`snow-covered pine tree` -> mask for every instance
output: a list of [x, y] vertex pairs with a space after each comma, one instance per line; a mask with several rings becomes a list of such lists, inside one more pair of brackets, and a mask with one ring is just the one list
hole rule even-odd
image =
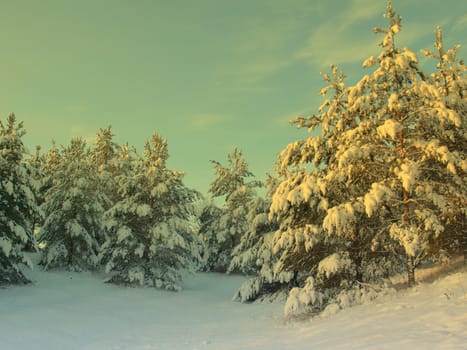
[[[309, 310], [322, 309], [326, 304], [343, 300], [340, 290], [360, 281], [370, 281], [389, 272], [403, 254], [407, 257], [408, 279], [410, 286], [415, 282], [414, 268], [428, 254], [430, 245], [442, 235], [455, 206], [465, 207], [465, 150], [454, 149], [448, 141], [453, 134], [465, 136], [462, 119], [457, 111], [446, 103], [436, 88], [418, 66], [417, 56], [409, 50], [396, 48], [395, 38], [401, 27], [401, 19], [394, 11], [389, 0], [386, 15], [389, 22], [388, 29], [375, 29], [379, 33], [383, 33], [382, 52], [376, 57], [371, 57], [364, 62], [364, 67], [376, 67], [372, 73], [364, 76], [355, 86], [345, 88], [342, 75], [334, 67], [332, 76], [323, 75], [330, 84], [320, 92], [324, 95], [332, 93], [333, 97], [325, 101], [319, 110], [320, 114], [295, 120], [299, 127], [305, 127], [318, 135], [288, 145], [279, 158], [279, 174], [283, 179], [273, 197], [271, 214], [282, 225], [274, 237], [274, 250], [280, 255], [275, 271], [290, 271], [297, 275], [304, 289], [297, 289], [290, 293], [286, 308], [290, 313], [302, 307]], [[304, 281], [307, 272], [310, 277]]]
[[102, 128], [96, 133], [94, 146], [90, 149], [90, 159], [98, 175], [99, 186], [103, 189], [105, 193], [110, 200], [109, 205], [115, 203], [118, 199], [118, 195], [117, 186], [115, 181], [119, 174], [115, 158], [120, 147], [113, 139], [115, 135], [112, 133], [111, 126], [106, 127], [108, 128]]
[[[277, 172], [282, 180], [273, 196], [271, 215], [281, 226], [273, 236], [273, 249], [278, 258], [273, 272], [288, 277], [290, 281], [305, 288], [301, 291], [296, 289], [290, 294], [286, 312], [291, 313], [322, 309], [342, 291], [356, 287], [359, 283], [377, 279], [385, 275], [392, 263], [388, 256], [391, 251], [391, 241], [378, 229], [380, 223], [378, 218], [368, 218], [359, 199], [371, 184], [382, 165], [380, 160], [369, 157], [368, 148], [363, 142], [371, 143], [371, 137], [343, 141], [346, 134], [364, 123], [363, 116], [347, 113], [347, 89], [344, 83], [344, 75], [332, 65], [330, 75], [322, 74], [328, 85], [320, 91], [323, 96], [332, 95], [320, 106], [318, 114], [299, 118], [293, 121], [300, 128], [306, 127], [311, 134], [310, 138], [289, 144], [279, 156]], [[298, 296], [307, 303], [303, 310], [299, 307]]]
[[105, 266], [110, 260], [113, 253], [115, 242], [114, 237], [115, 233], [112, 227], [113, 223], [112, 215], [109, 210], [114, 207], [126, 198], [131, 196], [136, 190], [133, 183], [137, 176], [137, 172], [141, 170], [141, 166], [142, 160], [135, 147], [131, 147], [126, 143], [117, 150], [112, 161], [112, 167], [115, 171], [115, 176], [112, 180], [115, 185], [115, 192], [113, 195], [116, 200], [111, 202], [110, 208], [106, 210], [103, 216], [103, 223], [104, 233], [106, 238], [101, 248], [98, 259], [101, 264]]
[[108, 198], [102, 193], [96, 180], [97, 175], [89, 159], [89, 150], [84, 140], [78, 138], [71, 141], [70, 145], [60, 152], [57, 148], [53, 148], [46, 158], [45, 166], [48, 170], [45, 182], [50, 186], [45, 193], [45, 201], [41, 208], [45, 216], [45, 220], [39, 234], [39, 240], [43, 247], [41, 263], [46, 269], [55, 268], [65, 268], [78, 271], [93, 269], [97, 266], [97, 256], [99, 252], [99, 247], [103, 238], [101, 220]]
[[57, 172], [63, 160], [59, 149], [53, 140], [52, 146], [47, 153], [42, 156], [36, 163], [40, 168], [40, 191], [41, 204], [43, 203], [45, 194], [50, 187], [52, 187], [55, 173]]
[[[426, 56], [436, 60], [437, 64], [437, 71], [430, 76], [430, 82], [436, 86], [443, 101], [450, 109], [455, 111], [460, 119], [460, 123], [461, 127], [454, 127], [451, 125], [444, 125], [445, 131], [437, 136], [447, 145], [449, 150], [459, 153], [465, 161], [465, 151], [467, 148], [467, 138], [465, 130], [467, 129], [467, 80], [465, 74], [467, 69], [463, 61], [458, 59], [457, 56], [460, 45], [456, 45], [452, 48], [447, 50], [444, 47], [441, 28], [437, 27], [435, 34], [435, 51], [427, 50], [421, 50]], [[430, 244], [430, 254], [439, 256], [455, 254], [462, 250], [464, 255], [464, 263], [467, 263], [467, 224], [466, 220], [467, 210], [465, 204], [465, 173], [466, 169], [462, 169], [463, 172], [459, 175], [463, 176], [464, 184], [457, 193], [458, 198], [451, 198], [451, 205], [447, 206], [443, 206], [442, 211], [443, 220], [446, 231]], [[437, 171], [444, 172], [442, 168]]]
[[209, 232], [213, 235], [205, 238], [211, 244], [210, 251], [211, 256], [207, 259], [211, 264], [206, 270], [227, 271], [231, 260], [231, 255], [234, 248], [240, 243], [240, 239], [248, 229], [248, 223], [246, 219], [248, 209], [248, 202], [252, 200], [256, 195], [254, 188], [262, 186], [259, 181], [253, 181], [247, 182], [247, 178], [254, 176], [248, 169], [248, 165], [239, 149], [235, 148], [232, 153], [228, 154], [228, 164], [227, 168], [217, 161], [211, 161], [214, 165], [214, 169], [217, 176], [210, 186], [209, 192], [213, 198], [224, 198], [224, 202], [221, 210], [219, 221], [213, 222], [215, 229], [206, 230], [205, 236]]
[[30, 177], [31, 188], [34, 192], [34, 197], [35, 195], [37, 209], [35, 215], [33, 218], [33, 232], [34, 242], [33, 246], [29, 246], [27, 249], [30, 251], [37, 251], [37, 246], [36, 237], [39, 229], [43, 223], [43, 216], [39, 206], [44, 202], [42, 187], [43, 174], [42, 171], [44, 157], [41, 153], [41, 146], [36, 145], [35, 153], [27, 158], [26, 162], [29, 172]]
[[33, 266], [24, 253], [26, 248], [36, 248], [33, 234], [34, 220], [38, 214], [31, 176], [27, 165], [24, 160], [25, 150], [22, 139], [25, 133], [22, 122], [18, 123], [14, 114], [10, 114], [7, 118], [5, 124], [0, 121], [0, 284], [7, 283], [25, 283], [29, 281], [21, 269], [21, 265]]
[[271, 233], [275, 231], [276, 227], [275, 223], [269, 220], [268, 216], [269, 212], [270, 202], [259, 196], [256, 196], [247, 203], [246, 211], [247, 210], [245, 218], [247, 223], [247, 230], [240, 239], [240, 243], [232, 250], [232, 258], [227, 272], [238, 271], [247, 275], [257, 274], [263, 264], [260, 257], [259, 249], [261, 251], [265, 240], [270, 240], [265, 236], [271, 236]]
[[[43, 191], [42, 187], [44, 175], [43, 172], [45, 157], [41, 152], [41, 146], [37, 145], [34, 153], [27, 161], [29, 168], [30, 166], [32, 179], [34, 180], [36, 189], [36, 198], [39, 205], [43, 203]], [[36, 220], [41, 221], [41, 217]]]
[[199, 256], [199, 247], [193, 219], [195, 212], [194, 203], [198, 198], [198, 194], [183, 184], [184, 173], [168, 169], [166, 163], [169, 156], [167, 142], [155, 132], [151, 140], [145, 143], [144, 157], [133, 158], [124, 156], [121, 161], [128, 164], [122, 166], [134, 171], [127, 173], [123, 173], [118, 180], [120, 200], [106, 213], [106, 226], [109, 231], [109, 238], [102, 248], [101, 256], [107, 272], [112, 273], [109, 282], [120, 284], [145, 285], [170, 290], [181, 290], [181, 269], [191, 269]]
[[[39, 181], [38, 198], [38, 203], [40, 207], [44, 204], [47, 191], [53, 186], [53, 180], [55, 175], [58, 171], [59, 167], [63, 161], [62, 156], [59, 149], [54, 141], [52, 141], [52, 145], [50, 149], [44, 154], [40, 154], [40, 147], [36, 148], [36, 154], [30, 160], [34, 165], [32, 166], [39, 170], [36, 173], [37, 178], [35, 179]], [[42, 221], [40, 226], [42, 226], [44, 218], [42, 214], [41, 216]]]
[[100, 128], [95, 137], [95, 144], [92, 148], [90, 152], [90, 157], [93, 163], [98, 169], [99, 172], [104, 171], [108, 167], [112, 160], [116, 155], [117, 151], [119, 148], [118, 144], [113, 141], [115, 135], [112, 133], [111, 126], [106, 127], [108, 128]]
[[243, 283], [232, 299], [244, 302], [256, 301], [258, 298], [271, 300], [283, 297], [288, 288], [289, 274], [283, 275], [276, 275], [273, 271], [273, 267], [276, 261], [276, 257], [272, 253], [272, 240], [273, 234], [278, 228], [278, 223], [269, 217], [269, 212], [271, 201], [271, 197], [276, 187], [275, 179], [268, 175], [265, 183], [268, 189], [265, 200], [258, 195], [248, 202], [247, 213], [246, 219], [248, 224], [248, 228], [245, 234], [241, 238], [240, 242], [234, 249], [232, 253], [232, 259], [228, 271], [239, 271], [252, 277]]
[[[363, 201], [368, 216], [381, 215], [379, 211], [384, 207], [392, 208], [386, 214], [386, 229], [390, 234], [403, 248], [407, 257], [408, 286], [415, 284], [415, 269], [421, 261], [427, 257], [433, 241], [446, 234], [445, 226], [459, 206], [465, 208], [467, 204], [466, 177], [467, 163], [464, 150], [453, 144], [453, 135], [458, 135], [465, 146], [465, 110], [457, 110], [449, 102], [450, 98], [442, 95], [437, 87], [418, 66], [418, 57], [406, 48], [398, 49], [394, 40], [401, 27], [401, 19], [394, 11], [389, 0], [386, 16], [389, 22], [388, 29], [376, 29], [385, 36], [380, 44], [383, 50], [377, 57], [371, 57], [365, 61], [364, 66], [375, 67], [373, 73], [364, 77], [349, 93], [348, 106], [349, 111], [370, 116], [373, 125], [368, 130], [374, 137], [373, 143], [379, 146], [372, 155], [377, 155], [384, 159], [388, 170], [385, 176], [380, 175], [364, 197]], [[362, 134], [360, 131], [357, 135], [348, 135], [353, 138]]]
[[199, 212], [197, 216], [198, 217], [199, 225], [198, 236], [203, 243], [202, 260], [201, 271], [216, 271], [217, 259], [219, 254], [218, 249], [219, 249], [216, 238], [217, 232], [221, 231], [221, 218], [224, 210], [218, 207], [212, 199], [206, 200], [200, 204]]

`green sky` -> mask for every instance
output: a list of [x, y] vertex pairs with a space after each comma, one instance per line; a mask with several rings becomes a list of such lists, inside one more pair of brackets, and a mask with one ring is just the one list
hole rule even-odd
[[[9, 112], [15, 112], [18, 119], [24, 121], [28, 133], [23, 140], [31, 151], [37, 143], [49, 149], [52, 139], [65, 146], [72, 137], [82, 136], [92, 142], [97, 129], [111, 125], [118, 143], [128, 142], [141, 150], [144, 142], [155, 130], [168, 140], [170, 155], [169, 167], [187, 172], [186, 184], [205, 193], [214, 176], [210, 158], [225, 163], [226, 155], [236, 146], [243, 150], [252, 171], [260, 178], [272, 170], [277, 153], [288, 143], [306, 135], [288, 124], [288, 120], [298, 115], [315, 112], [321, 101], [319, 91], [323, 85], [320, 74], [333, 62], [343, 68], [351, 83], [362, 75], [361, 63], [367, 56], [380, 52], [377, 44], [379, 37], [372, 33], [372, 27], [384, 25], [385, 0], [103, 0], [0, 0], [0, 115], [3, 120]], [[394, 8], [404, 17], [400, 43], [418, 53], [421, 48], [432, 48], [436, 25], [443, 26], [446, 46], [464, 43], [467, 32], [467, 4], [458, 0], [393, 0]], [[461, 57], [465, 57], [466, 49], [461, 48]]]

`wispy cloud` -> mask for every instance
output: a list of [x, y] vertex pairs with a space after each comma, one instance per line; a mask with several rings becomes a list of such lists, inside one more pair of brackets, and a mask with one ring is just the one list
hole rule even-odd
[[215, 126], [229, 121], [233, 118], [229, 116], [224, 116], [216, 114], [202, 113], [194, 115], [191, 119], [191, 125], [196, 128], [199, 129], [207, 129], [213, 126]]
[[229, 77], [245, 86], [254, 85], [297, 61], [293, 54], [297, 46], [297, 38], [309, 24], [306, 20], [306, 16], [300, 12], [310, 12], [309, 6], [314, 7], [309, 1], [294, 0], [290, 2], [272, 1], [275, 12], [271, 13], [270, 7], [264, 10], [271, 16], [245, 18], [239, 27], [237, 35], [231, 45], [232, 63], [232, 70], [225, 72]]
[[[361, 61], [374, 51], [375, 46], [379, 39], [371, 31], [371, 26], [368, 21], [378, 17], [383, 13], [384, 9], [381, 2], [370, 0], [353, 0], [346, 9], [336, 16], [336, 20], [323, 22], [316, 27], [312, 28], [306, 47], [295, 54], [299, 59], [309, 59], [323, 67], [332, 63], [337, 64], [353, 63]], [[357, 30], [357, 26], [360, 26], [363, 22], [368, 23], [368, 27], [361, 32]]]
[[454, 24], [452, 29], [455, 31], [462, 31], [466, 29], [467, 27], [467, 14], [466, 14], [462, 16], [454, 23]]
[[350, 2], [350, 7], [343, 13], [342, 17], [349, 19], [346, 21], [344, 21], [344, 24], [351, 25], [355, 22], [363, 20], [372, 19], [376, 18], [381, 17], [384, 12], [386, 8], [387, 1], [385, 0], [380, 1], [368, 0], [354, 0]]
[[281, 55], [273, 57], [273, 56], [259, 58], [253, 62], [250, 62], [243, 65], [239, 71], [237, 77], [242, 83], [251, 84], [257, 83], [262, 80], [268, 76], [277, 72], [293, 63], [296, 60], [292, 57], [280, 56]]
[[[385, 11], [386, 1], [362, 0], [353, 0], [332, 22], [326, 21], [311, 29], [307, 46], [295, 54], [301, 59], [308, 59], [322, 67], [328, 67], [331, 63], [340, 65], [350, 63], [359, 63], [372, 54], [378, 52], [377, 46], [383, 36], [373, 34], [372, 29], [378, 26], [385, 27], [386, 23], [382, 16]], [[403, 29], [397, 39], [400, 46], [407, 46], [411, 45], [421, 38], [432, 34], [437, 25], [446, 25], [451, 19], [444, 19], [435, 23], [428, 21], [412, 21], [408, 23], [403, 21]], [[463, 16], [455, 23], [454, 28], [462, 28], [467, 26], [467, 16]]]
[[440, 20], [436, 23], [429, 22], [423, 21], [413, 21], [409, 23], [404, 23], [401, 31], [399, 35], [399, 41], [401, 46], [405, 46], [410, 47], [420, 39], [424, 37], [430, 38], [434, 44], [435, 38], [435, 30], [437, 26], [445, 27], [443, 26], [447, 23], [449, 23], [449, 19], [443, 19], [445, 20]]

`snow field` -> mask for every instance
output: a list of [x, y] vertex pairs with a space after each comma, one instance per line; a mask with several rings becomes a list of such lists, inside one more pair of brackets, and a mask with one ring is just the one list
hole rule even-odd
[[90, 273], [44, 272], [37, 270], [33, 272], [34, 285], [0, 289], [0, 349], [84, 349], [88, 350], [123, 349], [287, 349], [467, 349], [467, 273], [465, 269], [429, 284], [421, 284], [412, 289], [395, 292], [370, 303], [302, 322], [285, 322], [282, 303], [265, 303], [243, 304], [230, 301], [231, 297], [245, 278], [220, 274], [198, 274], [185, 277], [185, 289], [181, 292], [169, 292], [146, 288], [128, 288], [102, 283], [102, 277]]

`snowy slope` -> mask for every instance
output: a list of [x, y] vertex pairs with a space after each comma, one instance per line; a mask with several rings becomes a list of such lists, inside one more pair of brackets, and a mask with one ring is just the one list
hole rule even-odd
[[150, 288], [126, 288], [102, 283], [101, 277], [87, 273], [49, 272], [34, 271], [34, 285], [0, 289], [0, 349], [217, 349], [423, 349], [467, 349], [467, 272], [463, 272], [458, 272], [429, 284], [422, 284], [413, 289], [390, 295], [369, 304], [348, 309], [328, 317], [316, 318], [311, 321], [288, 323], [283, 320], [282, 305], [265, 303], [248, 305], [231, 302], [230, 298], [242, 281], [243, 277], [215, 274], [198, 274], [187, 279], [184, 291], [178, 293], [158, 291]]

